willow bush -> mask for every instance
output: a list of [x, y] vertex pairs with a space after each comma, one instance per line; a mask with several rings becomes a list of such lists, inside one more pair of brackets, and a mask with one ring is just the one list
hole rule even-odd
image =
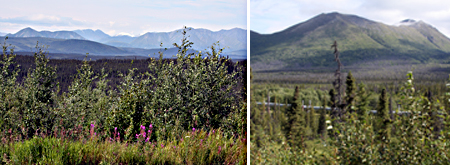
[[115, 132], [120, 132], [120, 137], [125, 140], [136, 141], [135, 135], [139, 133], [141, 125], [152, 125], [153, 132], [150, 138], [154, 140], [169, 139], [173, 137], [179, 137], [181, 132], [194, 129], [212, 130], [221, 128], [229, 136], [236, 136], [245, 134], [246, 126], [246, 100], [243, 96], [241, 86], [244, 82], [241, 65], [219, 55], [224, 50], [213, 43], [210, 51], [189, 53], [193, 44], [186, 36], [188, 29], [184, 29], [181, 44], [173, 44], [180, 49], [175, 59], [162, 59], [164, 53], [160, 51], [160, 59], [149, 59], [148, 70], [138, 73], [136, 68], [130, 68], [127, 73], [118, 73], [122, 80], [116, 89], [111, 88], [106, 78], [108, 74], [103, 69], [101, 73], [94, 73], [88, 62], [84, 61], [69, 88], [68, 92], [60, 94], [55, 72], [57, 68], [48, 66], [48, 53], [44, 51], [45, 47], [37, 45], [35, 56], [35, 68], [29, 71], [26, 80], [21, 83], [17, 82], [18, 66], [13, 66], [13, 49], [7, 54], [8, 45], [4, 44], [3, 49], [3, 57], [0, 64], [2, 71], [0, 77], [1, 81], [0, 102], [1, 114], [0, 131], [9, 131], [17, 135], [19, 139], [26, 139], [39, 134], [46, 134], [66, 130], [73, 135], [85, 132], [84, 128], [94, 125], [93, 133], [98, 133], [101, 138], [109, 137]]

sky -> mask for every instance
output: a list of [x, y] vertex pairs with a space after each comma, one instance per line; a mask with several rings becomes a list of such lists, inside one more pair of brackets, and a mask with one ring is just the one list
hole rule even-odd
[[15, 33], [23, 28], [30, 27], [39, 31], [46, 30], [50, 31], [69, 30], [86, 29], [101, 30], [107, 34], [114, 36], [119, 34], [124, 35], [138, 36], [148, 32], [168, 32], [180, 29], [185, 26], [195, 28], [202, 28], [217, 31], [224, 29], [228, 30], [234, 28], [238, 28], [247, 29], [247, 0], [172, 0], [168, 1], [164, 0], [135, 0], [131, 1], [119, 0], [68, 0], [64, 1], [50, 0], [8, 0], [4, 2], [0, 0], [2, 7], [0, 14], [0, 32], [7, 33]]
[[331, 0], [250, 0], [250, 29], [259, 33], [268, 34], [284, 30], [289, 27], [307, 20], [322, 13], [338, 12], [344, 14], [348, 14], [357, 15], [371, 20], [389, 25], [393, 25], [405, 19], [413, 19], [417, 21], [421, 20], [433, 26], [446, 36], [450, 38], [450, 1], [446, 0]]

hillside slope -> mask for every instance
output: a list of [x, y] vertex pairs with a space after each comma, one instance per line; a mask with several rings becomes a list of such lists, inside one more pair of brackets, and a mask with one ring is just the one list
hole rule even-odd
[[416, 22], [414, 21], [406, 25], [392, 26], [366, 19], [358, 16], [341, 14], [336, 13], [321, 14], [304, 22], [297, 24], [277, 33], [265, 35], [252, 31], [250, 35], [251, 43], [250, 43], [252, 67], [257, 69], [269, 68], [268, 70], [276, 69], [297, 68], [324, 67], [333, 65], [334, 56], [330, 47], [336, 40], [341, 54], [341, 60], [344, 65], [351, 65], [373, 60], [399, 59], [413, 61], [422, 63], [447, 58], [450, 48], [450, 40], [435, 28], [421, 21]]

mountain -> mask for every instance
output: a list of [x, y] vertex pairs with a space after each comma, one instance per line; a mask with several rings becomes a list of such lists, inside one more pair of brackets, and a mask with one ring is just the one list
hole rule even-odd
[[84, 54], [88, 53], [92, 55], [135, 55], [135, 52], [129, 52], [125, 50], [111, 46], [87, 40], [67, 39], [44, 38], [42, 37], [9, 37], [6, 44], [10, 44], [15, 47], [15, 52], [34, 52], [38, 40], [39, 42], [39, 46], [44, 46], [48, 52], [55, 53], [65, 53], [80, 54]]
[[[54, 31], [56, 32], [42, 31], [39, 32], [31, 28], [25, 28], [14, 34], [8, 34], [9, 38], [7, 43], [15, 46], [15, 52], [34, 52], [37, 40], [40, 45], [49, 45], [47, 50], [52, 53], [57, 53], [82, 54], [89, 53], [92, 55], [135, 55], [148, 57], [148, 54], [152, 56], [163, 48], [169, 48], [164, 54], [164, 58], [170, 58], [176, 55], [177, 51], [172, 44], [175, 42], [180, 43], [182, 37], [181, 30], [169, 32], [150, 32], [138, 37], [133, 37], [125, 35], [114, 36], [110, 36], [99, 30], [88, 29], [71, 31]], [[215, 43], [219, 40], [221, 48], [226, 47], [222, 55], [229, 56], [233, 59], [246, 59], [246, 30], [235, 28], [236, 29], [223, 30], [215, 32], [205, 29], [192, 29], [187, 32], [190, 41], [194, 42], [192, 52], [199, 50], [203, 51]], [[164, 47], [159, 47], [162, 41]]]
[[[116, 47], [124, 47], [148, 49], [159, 49], [162, 42], [164, 48], [172, 48], [174, 43], [180, 43], [182, 38], [181, 29], [170, 32], [149, 32], [137, 37], [133, 37], [125, 35], [114, 36], [110, 36], [99, 29], [95, 30], [89, 29], [69, 31], [57, 31], [53, 32], [47, 31], [40, 31], [40, 32], [28, 27], [14, 34], [10, 34], [9, 37], [41, 37], [46, 38], [69, 39], [89, 40]], [[221, 47], [226, 47], [224, 52], [229, 52], [246, 49], [247, 47], [246, 30], [238, 28], [227, 30], [222, 30], [214, 32], [206, 29], [192, 29], [187, 31], [188, 39], [194, 43], [193, 49], [200, 50], [208, 49], [212, 44], [218, 41]]]
[[28, 28], [23, 29], [16, 33], [9, 36], [10, 37], [42, 37], [49, 38], [68, 39], [84, 39], [83, 37], [74, 32], [70, 31], [57, 31], [53, 32], [47, 31], [37, 31], [33, 29], [28, 27]]
[[82, 30], [74, 30], [73, 32], [77, 33], [78, 34], [84, 38], [88, 40], [99, 42], [102, 39], [111, 37], [107, 34], [106, 34], [102, 31], [98, 29], [94, 31], [95, 30], [89, 29], [86, 29]]
[[335, 13], [321, 14], [301, 23], [297, 24], [277, 33], [269, 34], [260, 34], [251, 30], [250, 38], [251, 42], [250, 44], [252, 64], [258, 69], [258, 66], [264, 67], [268, 65], [272, 65], [274, 69], [287, 69], [335, 65], [333, 52], [330, 48], [334, 41], [337, 41], [340, 54], [340, 59], [344, 66], [358, 64], [368, 60], [375, 60], [396, 59], [420, 62], [425, 62], [447, 58], [450, 51], [450, 39], [443, 35], [435, 28], [422, 21], [415, 21], [410, 19], [401, 21], [397, 26], [393, 25], [387, 25], [354, 15]]
[[[83, 55], [87, 53], [91, 55], [102, 56], [109, 56], [113, 57], [122, 56], [132, 56], [149, 57], [153, 57], [158, 58], [159, 56], [158, 52], [161, 51], [163, 52], [164, 58], [173, 58], [178, 52], [178, 48], [160, 49], [161, 48], [155, 49], [129, 48], [125, 47], [116, 47], [88, 40], [66, 39], [45, 38], [39, 37], [9, 37], [7, 41], [8, 46], [10, 44], [15, 47], [15, 52], [19, 54], [30, 54], [29, 52], [36, 52], [37, 41], [39, 41], [39, 47], [44, 47], [44, 50], [52, 54], [70, 54], [70, 56]], [[193, 53], [197, 51], [192, 49], [188, 51], [188, 53]]]
[[131, 45], [130, 43], [137, 38], [125, 35], [120, 35], [118, 36], [114, 36], [101, 39], [99, 42], [109, 45], [119, 47], [132, 47], [139, 48], [139, 47]]
[[6, 33], [0, 32], [0, 36], [5, 36], [9, 33]]
[[[206, 49], [218, 41], [219, 41], [221, 47], [229, 47], [224, 50], [228, 51], [232, 51], [246, 49], [246, 30], [237, 28], [227, 30], [222, 30], [215, 32], [205, 29], [192, 29], [187, 31], [187, 35], [191, 37], [188, 39], [194, 43], [193, 48], [197, 50], [202, 50]], [[170, 32], [149, 32], [142, 35], [138, 37], [129, 44], [133, 47], [142, 48], [159, 48], [161, 43], [163, 43], [163, 47], [172, 47], [172, 43], [180, 43], [182, 37], [181, 30], [178, 30]]]

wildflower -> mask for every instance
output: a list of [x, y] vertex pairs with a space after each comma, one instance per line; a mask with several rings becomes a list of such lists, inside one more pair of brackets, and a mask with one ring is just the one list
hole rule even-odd
[[117, 127], [115, 127], [114, 131], [115, 129], [115, 133], [117, 131]]
[[333, 128], [333, 125], [332, 127], [331, 125], [327, 127], [327, 130], [329, 130]]
[[164, 148], [164, 146], [165, 145], [161, 144], [161, 148]]
[[153, 128], [151, 123], [149, 126], [149, 128]]
[[175, 149], [176, 149], [176, 146], [172, 147]]
[[147, 142], [149, 141], [149, 138], [148, 138], [144, 141]]
[[221, 145], [220, 147], [219, 145], [218, 154], [220, 154], [221, 150]]
[[329, 124], [332, 122], [330, 120], [326, 120], [326, 123]]
[[94, 124], [91, 124], [91, 128], [94, 128]]
[[192, 129], [195, 133], [195, 128], [193, 128]]
[[139, 138], [139, 134], [136, 134], [136, 138]]

